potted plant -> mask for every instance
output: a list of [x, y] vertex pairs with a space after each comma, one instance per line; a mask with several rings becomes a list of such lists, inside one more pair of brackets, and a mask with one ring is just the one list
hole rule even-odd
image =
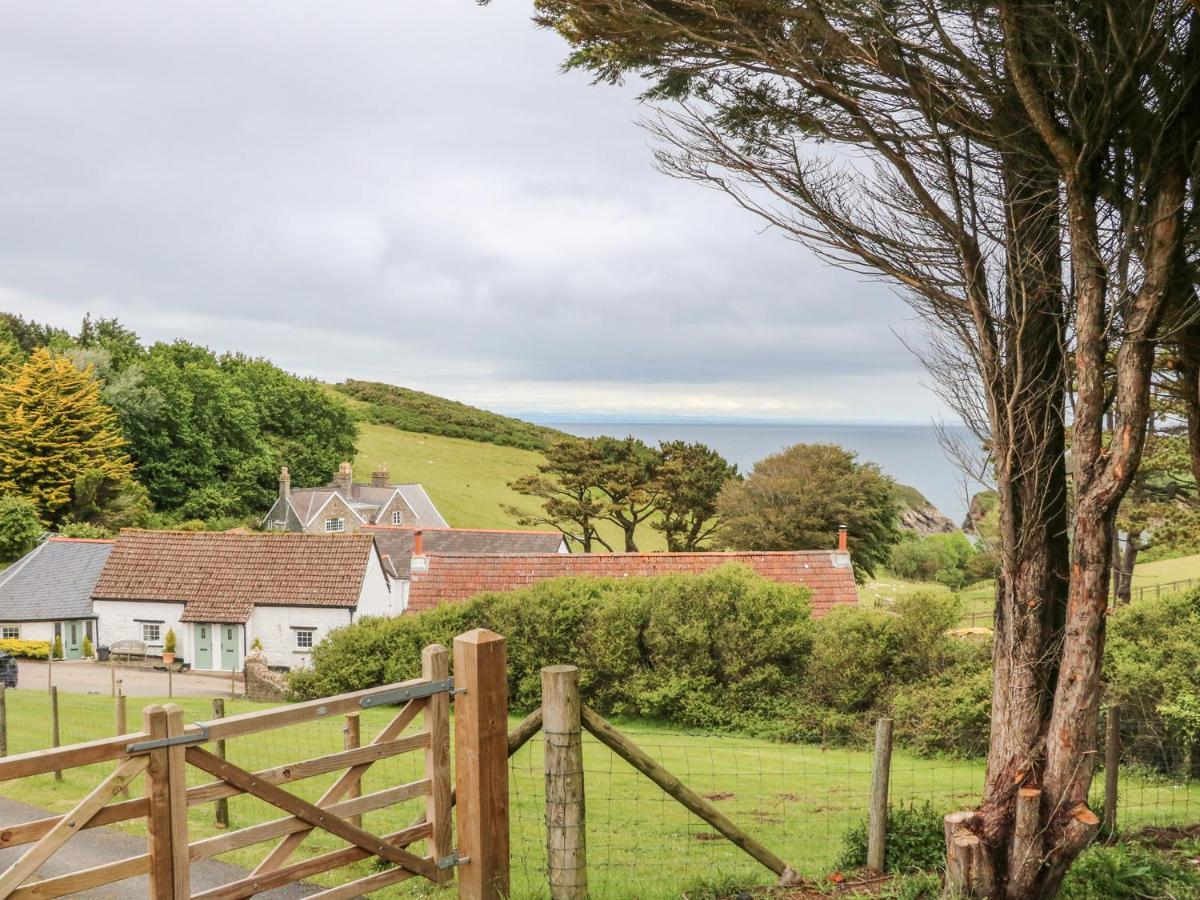
[[52, 654], [54, 659], [63, 659], [64, 655], [63, 643], [61, 635], [55, 635], [52, 648]]
[[85, 636], [82, 645], [82, 656], [86, 659], [91, 659], [94, 655], [94, 648], [92, 640]]
[[171, 665], [175, 662], [176, 654], [176, 636], [173, 629], [168, 629], [164, 638], [164, 645], [162, 657], [164, 664]]

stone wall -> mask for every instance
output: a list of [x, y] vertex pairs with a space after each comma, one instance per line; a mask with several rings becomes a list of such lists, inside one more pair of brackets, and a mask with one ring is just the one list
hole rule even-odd
[[252, 652], [245, 659], [245, 674], [246, 696], [248, 700], [272, 702], [285, 700], [287, 690], [286, 677], [281, 673], [270, 670], [267, 666], [265, 658], [259, 652]]

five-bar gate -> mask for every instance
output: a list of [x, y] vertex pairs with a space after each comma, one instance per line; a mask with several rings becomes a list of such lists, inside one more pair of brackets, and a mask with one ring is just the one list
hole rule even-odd
[[[454, 641], [454, 678], [450, 678], [448, 650], [435, 644], [423, 651], [421, 679], [204, 722], [185, 725], [179, 706], [151, 706], [144, 710], [144, 732], [0, 759], [0, 781], [114, 761], [117, 767], [66, 814], [0, 827], [0, 848], [28, 845], [21, 857], [0, 874], [0, 898], [55, 898], [145, 874], [153, 900], [232, 900], [251, 896], [373, 857], [391, 866], [315, 894], [327, 900], [351, 898], [416, 876], [438, 884], [458, 877], [460, 898], [499, 898], [508, 894], [507, 701], [504, 639], [479, 629]], [[264, 741], [276, 730], [384, 706], [397, 710], [370, 744], [252, 772], [223, 758], [209, 746], [228, 739], [257, 735]], [[82, 829], [145, 818], [148, 835], [146, 853], [53, 877], [36, 879], [38, 869]], [[234, 831], [191, 842], [188, 832], [188, 808], [240, 795], [252, 795], [275, 809], [279, 816]], [[193, 894], [189, 876], [191, 863], [266, 842], [273, 843], [254, 870], [240, 879]], [[363, 775], [379, 761], [407, 754], [423, 754], [423, 777], [362, 794]], [[362, 828], [362, 815], [423, 796], [425, 810], [406, 827], [382, 835]], [[286, 784], [335, 772], [341, 773], [314, 803], [286, 789]], [[327, 832], [346, 844], [340, 849], [313, 854], [296, 853], [314, 831]], [[139, 775], [144, 775], [145, 796], [112, 803]], [[455, 697], [455, 772], [451, 771], [450, 697]], [[188, 768], [213, 779], [188, 788]], [[451, 817], [457, 793], [457, 830]], [[409, 730], [421, 716], [421, 730]]]

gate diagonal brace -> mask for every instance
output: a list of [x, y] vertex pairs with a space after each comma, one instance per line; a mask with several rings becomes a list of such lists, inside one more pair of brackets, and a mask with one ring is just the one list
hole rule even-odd
[[170, 737], [128, 744], [125, 751], [130, 754], [142, 753], [171, 746], [201, 744], [208, 742], [208, 728], [198, 724], [198, 731], [191, 732]]
[[445, 679], [396, 689], [375, 694], [363, 698], [359, 701], [361, 708], [369, 708], [400, 703], [415, 699], [419, 699], [441, 693], [454, 693], [453, 679]]

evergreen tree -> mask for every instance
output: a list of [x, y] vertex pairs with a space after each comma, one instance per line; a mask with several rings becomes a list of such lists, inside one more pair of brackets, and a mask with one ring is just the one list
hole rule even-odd
[[35, 350], [9, 383], [0, 384], [0, 490], [26, 495], [35, 505], [42, 520], [53, 527], [70, 512], [76, 480], [85, 473], [97, 473], [104, 480], [117, 484], [127, 481], [133, 470], [114, 412], [100, 401], [100, 385], [89, 372], [79, 372], [67, 358], [53, 357], [46, 348]]

